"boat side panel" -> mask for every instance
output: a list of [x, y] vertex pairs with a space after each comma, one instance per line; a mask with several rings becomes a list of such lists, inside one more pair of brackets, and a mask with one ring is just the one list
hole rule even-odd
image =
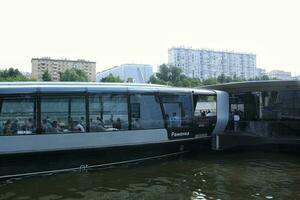
[[131, 145], [153, 143], [160, 143], [168, 141], [167, 131], [164, 129], [155, 129], [151, 130], [139, 130], [125, 131], [107, 132], [85, 133], [52, 134], [28, 135], [4, 136], [0, 136], [0, 155], [3, 154], [23, 153], [30, 152], [53, 151], [79, 149], [94, 148], [111, 147], [116, 146]]
[[227, 125], [229, 117], [229, 97], [228, 93], [221, 91], [217, 91], [216, 89], [217, 99], [217, 122], [213, 132], [213, 134], [217, 134], [222, 133], [225, 129]]

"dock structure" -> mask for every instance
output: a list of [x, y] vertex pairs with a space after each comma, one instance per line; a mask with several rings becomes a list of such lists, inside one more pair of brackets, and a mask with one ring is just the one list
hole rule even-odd
[[297, 150], [300, 145], [300, 81], [285, 81], [274, 80], [270, 81], [254, 81], [233, 83], [205, 86], [205, 88], [220, 90], [228, 92], [229, 96], [229, 109], [230, 113], [229, 120], [226, 130], [222, 133], [214, 134], [212, 141], [212, 149], [217, 150], [225, 150], [229, 149], [250, 147], [254, 148], [274, 146], [279, 147], [288, 147]]

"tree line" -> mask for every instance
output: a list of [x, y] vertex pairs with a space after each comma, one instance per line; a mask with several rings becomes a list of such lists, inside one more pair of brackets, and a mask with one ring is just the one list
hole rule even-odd
[[149, 83], [167, 85], [179, 87], [194, 87], [204, 85], [209, 85], [226, 83], [235, 82], [247, 81], [264, 80], [272, 80], [266, 75], [265, 75], [261, 77], [256, 77], [248, 80], [243, 78], [236, 75], [233, 76], [233, 77], [222, 74], [217, 77], [213, 77], [203, 80], [201, 80], [197, 78], [191, 78], [184, 75], [179, 67], [172, 66], [172, 65], [163, 64], [159, 66], [159, 68], [158, 72], [150, 77]]
[[10, 68], [8, 69], [0, 70], [0, 82], [4, 82], [4, 81], [8, 82], [17, 81], [34, 81], [36, 80], [27, 77], [21, 73], [18, 69]]
[[[217, 77], [213, 77], [203, 80], [201, 80], [197, 78], [192, 78], [188, 77], [183, 74], [181, 69], [172, 65], [165, 64], [161, 64], [163, 65], [160, 65], [157, 73], [153, 74], [148, 82], [148, 83], [155, 84], [168, 85], [178, 87], [194, 87], [204, 85], [209, 85], [226, 83], [235, 82], [247, 81], [264, 80], [274, 80], [265, 75], [261, 77], [257, 77], [250, 79], [247, 80], [243, 78], [236, 75], [233, 76], [233, 77], [222, 74]], [[130, 80], [125, 81], [116, 76], [112, 76], [114, 75], [110, 74], [108, 76], [101, 79], [100, 82], [133, 82]]]
[[[18, 69], [10, 68], [8, 69], [0, 70], [0, 81], [3, 82], [25, 81], [36, 81], [35, 79], [28, 77], [27, 77], [21, 73]], [[77, 81], [81, 82], [88, 81], [88, 78], [86, 74], [83, 70], [72, 68], [70, 69], [68, 69], [63, 72], [60, 73], [60, 81]], [[45, 81], [51, 81], [53, 80], [48, 70], [47, 70], [43, 73], [42, 78], [42, 80]]]
[[[179, 87], [194, 87], [204, 85], [209, 85], [225, 83], [246, 81], [263, 80], [272, 80], [266, 75], [260, 77], [256, 77], [252, 79], [247, 80], [241, 77], [235, 75], [232, 77], [222, 74], [217, 77], [213, 77], [203, 80], [196, 78], [191, 78], [184, 75], [179, 67], [172, 66], [172, 65], [163, 64], [159, 66], [158, 72], [152, 75], [148, 83], [154, 84], [158, 84], [174, 86]], [[60, 81], [69, 81], [84, 82], [88, 81], [88, 77], [84, 71], [76, 68], [72, 68], [64, 71], [65, 72], [60, 72]], [[8, 69], [0, 70], [0, 81], [35, 81], [34, 79], [24, 76], [18, 69], [10, 68]], [[100, 82], [120, 82], [118, 83], [127, 82], [133, 82], [132, 77], [125, 81], [120, 78], [120, 77], [109, 74], [108, 76], [101, 79]], [[42, 76], [42, 81], [52, 81], [52, 77], [47, 69]]]

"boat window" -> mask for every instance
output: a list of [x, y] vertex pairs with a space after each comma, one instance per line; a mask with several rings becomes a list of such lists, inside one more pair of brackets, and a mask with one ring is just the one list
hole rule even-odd
[[157, 96], [151, 95], [143, 95], [137, 94], [135, 95], [131, 95], [130, 97], [131, 119], [131, 128], [134, 129], [148, 129], [163, 128], [164, 126], [163, 118], [161, 109], [159, 101]]
[[165, 113], [165, 117], [168, 127], [191, 127], [193, 119], [192, 114], [192, 107], [191, 96], [189, 95], [162, 95], [161, 97]]
[[43, 133], [57, 133], [80, 132], [85, 132], [86, 128], [85, 109], [85, 97], [47, 97], [41, 97], [41, 120], [42, 120], [41, 124]]
[[299, 120], [300, 116], [299, 91], [295, 91], [290, 90], [292, 91], [272, 91], [262, 92], [262, 118], [266, 120]]
[[18, 98], [9, 98], [1, 99], [0, 104], [1, 113], [0, 114], [0, 133], [3, 135], [9, 135], [30, 134], [34, 134], [36, 133], [35, 112], [35, 101], [33, 98], [26, 96]]
[[113, 94], [109, 95], [100, 95], [90, 96], [89, 101], [89, 106], [90, 126], [90, 131], [109, 131], [124, 130], [128, 130], [128, 112], [127, 95]]
[[212, 117], [216, 116], [216, 96], [205, 96], [197, 95], [195, 99], [194, 98], [195, 107], [194, 116], [199, 117]]

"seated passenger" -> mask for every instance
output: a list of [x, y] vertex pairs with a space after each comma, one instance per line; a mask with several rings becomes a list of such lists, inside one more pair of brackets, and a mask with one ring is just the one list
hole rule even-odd
[[80, 123], [83, 127], [87, 127], [86, 126], [85, 118], [83, 117], [81, 117]]
[[18, 119], [15, 119], [11, 125], [11, 129], [13, 133], [13, 134], [17, 134], [19, 125], [18, 124]]
[[206, 116], [208, 117], [213, 116], [213, 112], [212, 114], [210, 110], [208, 110]]
[[119, 118], [117, 118], [117, 121], [113, 123], [113, 128], [119, 129], [123, 128], [122, 127], [121, 119]]
[[12, 125], [11, 120], [7, 120], [5, 124], [4, 123], [4, 127], [3, 131], [4, 135], [12, 135], [13, 133], [12, 129]]
[[177, 116], [176, 112], [173, 112], [173, 116], [171, 118], [171, 125], [170, 123], [171, 127], [180, 127], [181, 125], [181, 120], [179, 116]]
[[96, 127], [97, 131], [106, 131], [105, 127], [104, 126], [104, 122], [99, 118], [101, 117], [97, 117], [97, 122]]
[[104, 124], [100, 117], [97, 117], [96, 120], [97, 124], [102, 124], [100, 125], [104, 126]]
[[29, 119], [25, 121], [25, 130], [27, 130], [32, 131], [33, 129], [33, 122], [32, 118], [29, 118]]
[[132, 124], [132, 128], [135, 129], [141, 129], [141, 125], [139, 119], [137, 118], [133, 120]]
[[85, 130], [83, 126], [77, 121], [74, 121], [74, 125], [73, 130], [77, 132], [85, 132]]
[[62, 130], [59, 125], [57, 121], [53, 121], [51, 131], [50, 132], [58, 133], [62, 132]]
[[45, 133], [50, 132], [51, 132], [52, 126], [50, 122], [46, 119], [43, 119], [42, 122], [42, 128], [43, 132], [47, 132]]

